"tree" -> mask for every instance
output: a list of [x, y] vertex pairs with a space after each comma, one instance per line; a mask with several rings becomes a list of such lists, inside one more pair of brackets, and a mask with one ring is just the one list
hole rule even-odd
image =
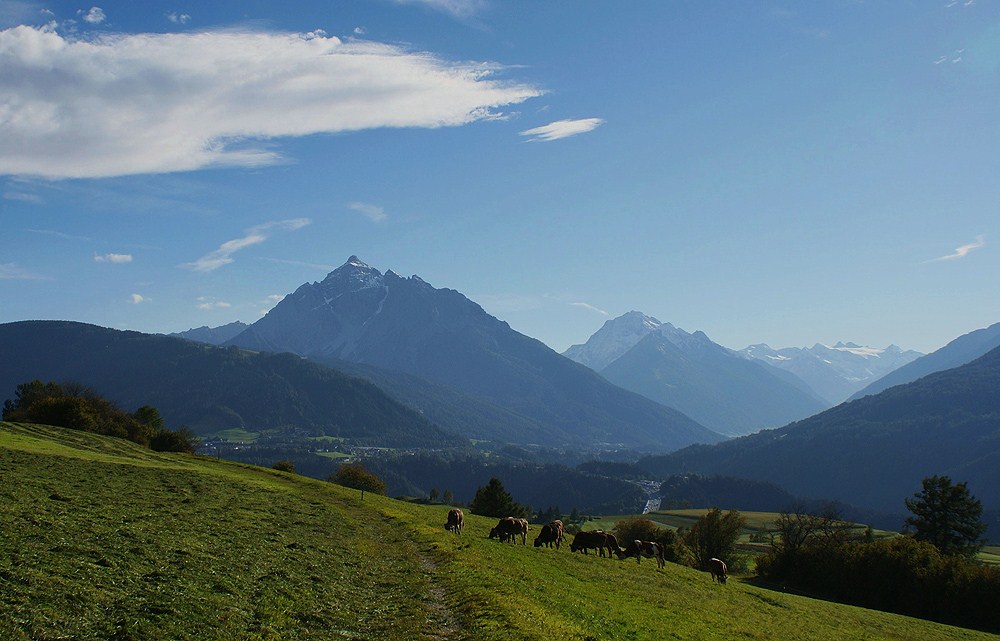
[[684, 537], [684, 542], [694, 554], [699, 566], [706, 567], [710, 558], [732, 559], [736, 542], [746, 525], [746, 519], [738, 511], [734, 510], [724, 513], [718, 508], [712, 508], [709, 512], [696, 521]]
[[443, 495], [442, 499], [445, 504], [451, 505], [454, 500], [454, 496], [453, 492], [449, 489], [445, 489]]
[[487, 485], [478, 488], [472, 501], [469, 505], [469, 510], [474, 514], [493, 517], [507, 517], [526, 518], [529, 511], [526, 507], [515, 502], [512, 496], [507, 492], [498, 478], [492, 477]]
[[429, 493], [429, 500], [433, 503], [438, 501], [439, 495], [439, 490], [436, 488], [432, 488]]
[[294, 473], [295, 469], [294, 461], [286, 458], [278, 461], [272, 465], [272, 469], [285, 472]]
[[386, 489], [386, 483], [379, 477], [375, 474], [369, 471], [360, 463], [342, 465], [338, 468], [337, 472], [330, 476], [328, 480], [342, 486], [378, 494], [384, 494]]
[[906, 507], [914, 515], [906, 519], [906, 524], [914, 529], [914, 538], [929, 542], [944, 554], [972, 557], [981, 549], [984, 543], [981, 537], [987, 527], [981, 520], [983, 508], [979, 500], [972, 496], [964, 482], [953, 485], [949, 476], [931, 476], [922, 480], [922, 491], [905, 500]]

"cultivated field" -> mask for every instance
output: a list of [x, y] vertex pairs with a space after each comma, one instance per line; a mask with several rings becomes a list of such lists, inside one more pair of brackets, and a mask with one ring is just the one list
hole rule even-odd
[[992, 635], [765, 590], [734, 580], [724, 586], [711, 583], [707, 574], [671, 564], [659, 571], [653, 562], [618, 561], [530, 546], [503, 544], [486, 539], [494, 520], [469, 516], [461, 537], [443, 531], [447, 507], [415, 505], [349, 490], [300, 476], [203, 457], [153, 453], [123, 441], [52, 428], [0, 422], [0, 639], [102, 639], [169, 640], [313, 639], [630, 639], [997, 639]]

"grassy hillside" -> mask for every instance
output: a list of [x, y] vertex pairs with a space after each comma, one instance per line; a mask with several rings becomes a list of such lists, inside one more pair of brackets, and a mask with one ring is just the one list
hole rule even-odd
[[726, 587], [711, 583], [706, 574], [670, 564], [660, 572], [651, 561], [640, 565], [547, 549], [497, 543], [485, 537], [493, 520], [470, 516], [461, 538], [442, 530], [447, 507], [414, 505], [347, 490], [307, 478], [208, 458], [153, 453], [126, 442], [54, 428], [0, 422], [0, 639], [45, 639], [371, 639], [633, 639], [992, 639], [991, 635], [764, 590], [733, 580]]

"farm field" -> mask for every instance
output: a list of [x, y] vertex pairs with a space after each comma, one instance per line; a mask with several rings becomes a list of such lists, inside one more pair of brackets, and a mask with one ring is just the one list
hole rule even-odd
[[13, 640], [96, 639], [500, 639], [652, 640], [657, 639], [997, 639], [994, 635], [765, 590], [734, 579], [724, 586], [712, 583], [706, 573], [671, 564], [657, 571], [655, 563], [611, 560], [531, 546], [532, 530], [527, 546], [504, 544], [486, 538], [495, 520], [468, 515], [463, 535], [443, 531], [447, 507], [417, 505], [355, 491], [296, 475], [204, 457], [155, 453], [124, 441], [42, 426], [0, 423], [0, 638]]

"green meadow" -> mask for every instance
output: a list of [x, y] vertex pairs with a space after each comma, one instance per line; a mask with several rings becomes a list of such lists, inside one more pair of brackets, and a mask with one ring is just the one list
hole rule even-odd
[[418, 505], [349, 490], [305, 477], [205, 457], [154, 453], [127, 442], [54, 428], [0, 422], [0, 639], [56, 640], [429, 639], [500, 639], [635, 640], [690, 639], [997, 639], [995, 635], [761, 589], [735, 577], [725, 586], [712, 583], [706, 573], [671, 564], [659, 571], [653, 562], [622, 561], [531, 546], [536, 526], [525, 547], [486, 539], [494, 520], [468, 515], [464, 535], [443, 531], [447, 507]]

